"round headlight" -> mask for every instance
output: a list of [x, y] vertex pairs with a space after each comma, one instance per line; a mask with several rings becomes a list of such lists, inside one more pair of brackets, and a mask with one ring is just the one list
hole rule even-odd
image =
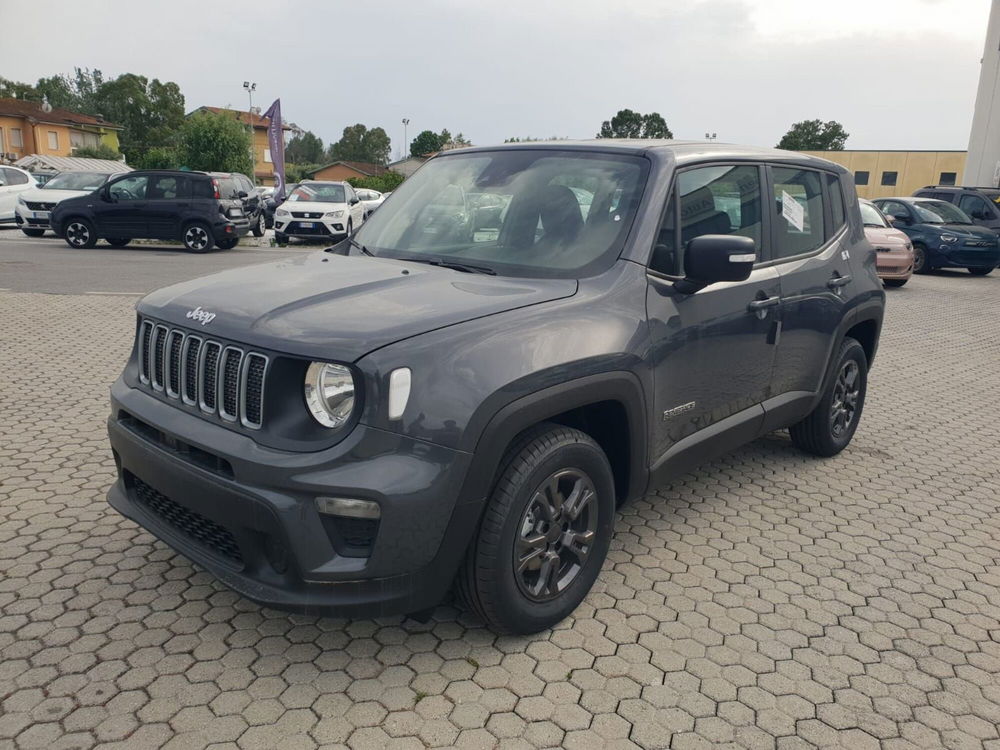
[[309, 367], [306, 374], [304, 388], [305, 399], [312, 416], [322, 425], [332, 428], [341, 427], [348, 421], [353, 411], [355, 400], [354, 381], [350, 370], [346, 366], [326, 363], [314, 362]]

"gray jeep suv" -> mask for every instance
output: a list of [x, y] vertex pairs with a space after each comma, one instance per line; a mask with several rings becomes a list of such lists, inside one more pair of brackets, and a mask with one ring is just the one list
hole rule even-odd
[[269, 606], [339, 616], [424, 615], [453, 588], [497, 632], [533, 632], [552, 626], [578, 606], [602, 568], [611, 537], [616, 506], [722, 452], [784, 427], [798, 447], [818, 456], [832, 456], [847, 446], [859, 424], [883, 315], [884, 297], [849, 173], [835, 164], [795, 153], [697, 142], [600, 140], [457, 150], [436, 156], [405, 182], [354, 236], [325, 251], [182, 283], [150, 294], [139, 303], [134, 351], [113, 391], [109, 433], [119, 473], [109, 503], [244, 595]]

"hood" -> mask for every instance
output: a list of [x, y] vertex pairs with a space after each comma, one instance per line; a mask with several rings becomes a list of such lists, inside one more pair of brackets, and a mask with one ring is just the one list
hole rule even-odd
[[934, 224], [928, 226], [943, 233], [946, 232], [954, 234], [966, 239], [974, 238], [977, 239], [997, 239], [997, 233], [989, 229], [974, 225], [962, 224]]
[[907, 235], [901, 231], [893, 228], [883, 227], [874, 227], [866, 226], [864, 229], [866, 238], [872, 245], [893, 248], [903, 248], [909, 243], [909, 239]]
[[26, 201], [50, 203], [57, 203], [65, 199], [89, 195], [92, 191], [77, 190], [45, 189], [34, 188], [18, 194]]
[[[528, 279], [492, 277], [390, 259], [320, 253], [220, 273], [154, 291], [141, 300], [136, 309], [143, 314], [212, 336], [297, 355], [351, 362], [378, 348], [403, 339], [468, 320], [571, 296], [578, 290], [575, 279]], [[187, 314], [200, 307], [204, 314], [195, 320]]]

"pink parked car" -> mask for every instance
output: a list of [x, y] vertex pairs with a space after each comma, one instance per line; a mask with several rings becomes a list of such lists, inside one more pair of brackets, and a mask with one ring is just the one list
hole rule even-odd
[[873, 204], [865, 200], [859, 201], [866, 239], [876, 248], [876, 263], [877, 273], [886, 286], [899, 287], [905, 284], [912, 275], [914, 259], [912, 243], [905, 233], [892, 227], [885, 215]]

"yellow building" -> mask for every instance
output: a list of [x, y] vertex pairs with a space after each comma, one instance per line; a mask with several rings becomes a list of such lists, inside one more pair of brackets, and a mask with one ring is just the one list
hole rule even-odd
[[[245, 125], [253, 127], [253, 140], [254, 180], [256, 184], [265, 185], [274, 185], [274, 169], [267, 136], [267, 130], [270, 124], [270, 120], [261, 116], [256, 112], [252, 113], [245, 111], [217, 107], [203, 106], [190, 113], [203, 112], [208, 112], [216, 114], [229, 114]], [[283, 130], [289, 130], [288, 126], [283, 126]]]
[[840, 151], [805, 151], [810, 155], [830, 160], [847, 168], [854, 174], [858, 197], [871, 199], [882, 197], [907, 196], [922, 187], [929, 185], [962, 185], [967, 153], [963, 151], [844, 150]]
[[118, 151], [119, 147], [118, 134], [122, 127], [105, 121], [101, 118], [52, 107], [39, 102], [8, 98], [0, 98], [0, 161], [12, 162], [31, 154], [54, 156], [72, 156], [75, 149], [83, 147], [96, 147], [102, 143]]

